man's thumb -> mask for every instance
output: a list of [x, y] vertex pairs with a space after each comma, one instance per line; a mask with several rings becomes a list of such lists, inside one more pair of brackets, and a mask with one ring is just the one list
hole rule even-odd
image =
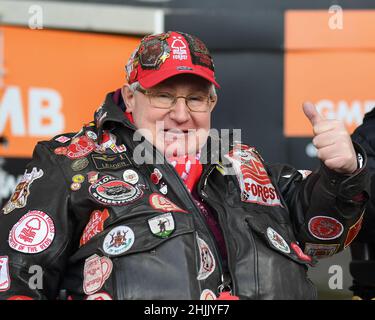
[[312, 124], [313, 125], [317, 124], [319, 121], [323, 120], [323, 118], [318, 112], [314, 104], [310, 102], [304, 102], [303, 105], [303, 109], [304, 113], [308, 119], [309, 119]]

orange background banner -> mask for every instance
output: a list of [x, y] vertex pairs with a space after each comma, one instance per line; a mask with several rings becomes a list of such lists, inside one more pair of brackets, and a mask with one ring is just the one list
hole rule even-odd
[[289, 137], [305, 137], [312, 136], [312, 129], [302, 110], [302, 102], [309, 101], [315, 103], [320, 113], [327, 118], [335, 118], [344, 121], [351, 133], [362, 121], [364, 114], [375, 106], [375, 30], [372, 25], [375, 20], [375, 10], [346, 10], [342, 12], [342, 28], [335, 28], [335, 22], [340, 19], [340, 15], [326, 11], [306, 11], [292, 10], [285, 13], [285, 37], [284, 108], [284, 136]]
[[4, 70], [5, 74], [0, 81], [3, 85], [0, 88], [0, 136], [5, 136], [9, 142], [7, 146], [0, 146], [0, 156], [7, 157], [30, 157], [37, 140], [47, 140], [59, 133], [79, 131], [83, 124], [92, 120], [94, 111], [99, 107], [107, 92], [113, 91], [125, 83], [125, 64], [131, 53], [139, 43], [139, 38], [133, 37], [66, 31], [44, 30], [31, 30], [27, 28], [2, 26], [0, 30], [2, 41], [3, 64], [0, 68]]

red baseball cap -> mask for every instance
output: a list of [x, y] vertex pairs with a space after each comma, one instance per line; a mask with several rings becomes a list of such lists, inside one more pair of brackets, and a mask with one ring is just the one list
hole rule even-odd
[[206, 46], [201, 40], [194, 36], [185, 33], [173, 31], [144, 37], [129, 59], [126, 68], [127, 80], [129, 84], [138, 81], [143, 88], [149, 88], [154, 86], [166, 79], [179, 74], [193, 74], [204, 78], [212, 83], [217, 87], [221, 88], [215, 79], [213, 60]]

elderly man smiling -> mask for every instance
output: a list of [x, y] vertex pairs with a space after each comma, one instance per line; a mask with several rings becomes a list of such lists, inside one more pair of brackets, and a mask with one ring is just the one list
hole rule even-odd
[[[127, 63], [127, 83], [120, 89], [108, 94], [102, 106], [96, 111], [94, 121], [86, 125], [77, 133], [62, 134], [47, 142], [40, 142], [20, 184], [0, 215], [0, 298], [5, 299], [84, 299], [92, 300], [135, 299], [316, 299], [316, 289], [306, 275], [307, 268], [315, 264], [318, 258], [329, 256], [347, 247], [357, 234], [368, 193], [368, 181], [365, 154], [358, 145], [353, 145], [342, 122], [322, 118], [312, 104], [306, 103], [303, 109], [312, 126], [321, 167], [312, 173], [300, 172], [288, 165], [266, 164], [256, 149], [229, 137], [217, 144], [210, 135], [211, 118], [217, 99], [213, 61], [205, 45], [196, 37], [180, 32], [168, 32], [144, 37]], [[43, 272], [36, 286], [33, 280], [37, 275], [28, 271], [37, 264]], [[140, 161], [143, 153], [151, 155], [152, 161]], [[212, 160], [211, 154], [217, 155], [217, 160]]]

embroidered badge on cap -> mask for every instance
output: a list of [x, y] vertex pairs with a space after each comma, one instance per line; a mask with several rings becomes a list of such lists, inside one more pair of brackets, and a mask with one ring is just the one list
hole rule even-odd
[[197, 280], [203, 280], [209, 277], [213, 272], [216, 266], [216, 263], [213, 255], [209, 247], [206, 242], [197, 235], [197, 242], [199, 250], [200, 262], [200, 269], [197, 278]]
[[113, 300], [112, 298], [108, 293], [104, 292], [100, 292], [96, 293], [92, 295], [87, 296], [85, 299], [86, 300]]
[[109, 217], [109, 213], [107, 209], [102, 210], [104, 211], [96, 210], [91, 213], [90, 219], [85, 228], [81, 237], [80, 242], [80, 246], [82, 246], [86, 244], [91, 238], [103, 231], [104, 227], [104, 223], [107, 218]]
[[101, 289], [105, 282], [109, 277], [112, 271], [113, 266], [112, 262], [109, 258], [105, 257], [100, 257], [95, 254], [85, 260], [84, 270], [84, 274], [83, 289], [86, 295], [91, 295], [95, 293]]
[[89, 192], [94, 199], [98, 202], [107, 205], [122, 206], [134, 201], [142, 197], [143, 192], [138, 185], [134, 186], [110, 176], [104, 176], [95, 183], [90, 186]]
[[209, 290], [210, 289], [206, 289], [204, 290], [203, 290], [200, 296], [200, 300], [216, 300], [217, 298], [213, 291]]
[[267, 230], [267, 236], [270, 241], [274, 247], [281, 251], [285, 253], [290, 253], [290, 249], [289, 246], [282, 236], [273, 229], [274, 228], [268, 227]]
[[231, 162], [235, 171], [241, 191], [241, 200], [244, 202], [254, 203], [262, 205], [273, 206], [281, 206], [281, 202], [277, 192], [271, 181], [263, 164], [258, 154], [253, 147], [251, 148], [245, 145], [236, 145], [225, 157]]
[[155, 217], [148, 220], [148, 223], [152, 233], [156, 236], [157, 236], [161, 238], [166, 238], [170, 236], [175, 229], [175, 225], [173, 217], [171, 213], [166, 213]]
[[343, 232], [344, 228], [342, 224], [337, 220], [331, 217], [325, 216], [316, 216], [311, 218], [308, 224], [308, 229], [311, 234], [316, 238], [322, 240], [331, 240], [340, 237]]
[[10, 279], [9, 273], [8, 256], [0, 256], [0, 292], [2, 292], [7, 291], [10, 287], [11, 280]]
[[33, 210], [24, 215], [13, 227], [10, 232], [8, 241], [11, 248], [19, 252], [35, 254], [35, 253], [39, 253], [47, 249], [51, 244], [55, 235], [55, 229], [53, 221], [47, 214], [41, 211]]
[[139, 181], [139, 177], [138, 174], [133, 170], [129, 169], [124, 171], [123, 176], [124, 181], [134, 185], [135, 184]]
[[337, 251], [340, 245], [338, 244], [326, 244], [328, 245], [322, 244], [306, 243], [304, 252], [309, 256], [313, 256], [319, 259], [320, 258], [328, 257], [334, 255]]
[[132, 246], [134, 242], [135, 238], [134, 232], [129, 227], [125, 226], [119, 226], [112, 229], [107, 235], [104, 240], [103, 245], [103, 249], [105, 253], [112, 255], [118, 255], [123, 253], [129, 250]]
[[37, 168], [33, 167], [32, 171], [28, 174], [26, 170], [21, 180], [17, 185], [14, 192], [11, 197], [3, 209], [3, 214], [8, 214], [12, 211], [17, 208], [21, 208], [25, 207], [27, 203], [27, 199], [30, 193], [29, 189], [31, 184], [37, 179], [41, 178], [43, 175], [43, 169], [38, 170]]
[[159, 210], [166, 212], [180, 212], [187, 213], [187, 211], [180, 208], [168, 199], [165, 197], [157, 193], [154, 193], [150, 195], [149, 200], [150, 204], [154, 209]]
[[344, 245], [344, 249], [348, 247], [355, 238], [359, 232], [361, 228], [364, 214], [361, 215], [361, 216], [355, 224], [351, 226], [348, 232]]
[[81, 171], [86, 168], [89, 164], [89, 160], [86, 158], [79, 158], [81, 159], [74, 160], [71, 165], [71, 169], [76, 172], [79, 171]]

